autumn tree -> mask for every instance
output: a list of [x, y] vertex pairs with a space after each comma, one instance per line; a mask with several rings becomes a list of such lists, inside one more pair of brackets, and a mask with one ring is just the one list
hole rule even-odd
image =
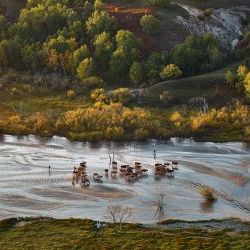
[[182, 76], [182, 72], [179, 67], [173, 64], [168, 64], [170, 65], [165, 66], [160, 74], [160, 77], [164, 80], [171, 80], [179, 78]]

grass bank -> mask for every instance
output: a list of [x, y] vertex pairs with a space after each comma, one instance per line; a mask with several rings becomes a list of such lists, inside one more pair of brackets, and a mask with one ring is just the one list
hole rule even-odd
[[[155, 107], [148, 105], [144, 107], [140, 106], [136, 103], [129, 103], [125, 105], [118, 103], [95, 102], [91, 100], [89, 92], [84, 92], [81, 88], [79, 93], [73, 90], [73, 95], [67, 95], [70, 85], [65, 87], [59, 78], [58, 82], [48, 79], [48, 83], [40, 82], [36, 83], [37, 79], [25, 74], [19, 74], [16, 72], [9, 75], [3, 75], [0, 79], [0, 133], [4, 134], [21, 135], [32, 134], [49, 137], [55, 135], [63, 136], [72, 140], [85, 141], [113, 140], [117, 141], [126, 140], [168, 139], [171, 137], [194, 137], [200, 140], [215, 141], [219, 142], [228, 141], [248, 141], [250, 138], [250, 128], [249, 124], [250, 114], [249, 106], [238, 103], [223, 107], [215, 105], [210, 106], [209, 112], [201, 113], [199, 108], [194, 106], [176, 104], [178, 105]], [[200, 87], [197, 83], [198, 77], [202, 83], [204, 78], [211, 79], [210, 74], [193, 78], [180, 80], [179, 83], [174, 82], [172, 88], [176, 96], [182, 97], [178, 87], [187, 89], [182, 91], [184, 97], [188, 98], [188, 93], [197, 86], [200, 90], [207, 89], [204, 84]], [[150, 93], [156, 96], [167, 87], [169, 89], [172, 83], [161, 83], [149, 89]], [[218, 97], [218, 101], [222, 101], [222, 97]], [[230, 96], [225, 93], [226, 99]]]
[[169, 249], [173, 250], [178, 249], [208, 249], [248, 249], [250, 242], [250, 231], [237, 232], [224, 229], [212, 229], [210, 230], [190, 228], [186, 229], [174, 229], [146, 228], [140, 225], [128, 224], [124, 224], [121, 232], [110, 223], [101, 233], [96, 234], [94, 230], [94, 222], [90, 220], [70, 219], [59, 220], [53, 219], [29, 219], [23, 222], [16, 223], [14, 219], [0, 222], [0, 249], [4, 250], [33, 249], [125, 249]]

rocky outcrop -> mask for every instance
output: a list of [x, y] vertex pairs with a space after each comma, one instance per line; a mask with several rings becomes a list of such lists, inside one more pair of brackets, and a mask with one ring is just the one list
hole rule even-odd
[[186, 16], [176, 16], [176, 22], [183, 25], [190, 33], [199, 35], [210, 32], [214, 34], [220, 42], [223, 47], [227, 49], [233, 49], [237, 45], [239, 37], [242, 35], [244, 27], [243, 26], [242, 21], [247, 18], [250, 14], [250, 8], [245, 7], [241, 6], [241, 7], [230, 8], [210, 9], [206, 12], [202, 10], [190, 6], [178, 4], [178, 5], [186, 11]]

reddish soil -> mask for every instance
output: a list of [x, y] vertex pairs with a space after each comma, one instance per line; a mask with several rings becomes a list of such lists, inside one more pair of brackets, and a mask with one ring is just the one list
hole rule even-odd
[[158, 49], [155, 45], [154, 39], [150, 36], [146, 35], [142, 30], [140, 26], [139, 21], [142, 16], [146, 14], [154, 14], [154, 8], [150, 7], [146, 8], [147, 7], [128, 8], [114, 4], [107, 4], [107, 9], [109, 13], [117, 19], [119, 26], [120, 29], [126, 29], [131, 31], [135, 34], [141, 39], [142, 43], [144, 46], [145, 52], [148, 52], [154, 50], [158, 50]]
[[144, 49], [143, 53], [148, 54], [153, 51], [157, 51], [168, 50], [184, 40], [188, 34], [185, 28], [180, 25], [176, 23], [172, 17], [166, 19], [163, 24], [162, 30], [159, 34], [151, 36], [147, 35], [143, 32], [141, 27], [139, 23], [140, 18], [145, 14], [156, 14], [156, 10], [152, 7], [133, 7], [131, 8], [114, 3], [108, 3], [107, 8], [108, 12], [117, 19], [120, 29], [126, 29], [132, 31], [136, 36], [140, 38]]

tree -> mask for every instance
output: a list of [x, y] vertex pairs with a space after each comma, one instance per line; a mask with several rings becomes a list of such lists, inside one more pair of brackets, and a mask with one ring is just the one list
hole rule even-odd
[[4, 69], [2, 70], [7, 70], [8, 67], [12, 67], [21, 68], [22, 64], [21, 65], [21, 60], [20, 49], [17, 43], [17, 41], [13, 40], [4, 40], [0, 41], [0, 68]]
[[91, 16], [90, 16], [86, 22], [86, 27], [88, 34], [92, 36], [92, 37], [105, 31], [109, 33], [115, 32], [117, 25], [115, 18], [110, 16], [107, 11], [101, 11], [95, 10]]
[[73, 66], [75, 73], [80, 63], [85, 59], [89, 57], [90, 57], [90, 52], [86, 44], [82, 45], [81, 47], [74, 51], [73, 56], [73, 62], [74, 66]]
[[104, 3], [100, 0], [95, 0], [94, 3], [94, 10], [102, 11], [105, 10], [105, 6], [106, 7]]
[[244, 80], [245, 93], [247, 98], [250, 98], [250, 72], [248, 73], [247, 74]]
[[22, 60], [24, 63], [26, 68], [31, 70], [34, 71], [41, 69], [43, 65], [43, 52], [42, 52], [40, 44], [36, 43], [36, 44], [25, 45], [27, 46], [23, 47], [21, 52], [22, 56]]
[[165, 67], [163, 66], [169, 63], [169, 54], [165, 52], [158, 53], [156, 52], [152, 52], [154, 53], [150, 54], [146, 61], [144, 65], [147, 80], [152, 84], [153, 83], [160, 80], [160, 76], [159, 75], [162, 70]]
[[112, 77], [116, 79], [121, 76], [125, 75], [128, 71], [130, 67], [131, 64], [139, 58], [140, 50], [140, 43], [132, 32], [125, 30], [121, 30], [119, 31], [118, 31], [115, 38], [116, 38], [117, 49], [113, 52], [112, 57], [110, 63], [110, 72]]
[[58, 71], [58, 72], [61, 77], [62, 73], [64, 73], [64, 74], [72, 72], [73, 62], [73, 53], [77, 47], [77, 43], [74, 38], [72, 38], [66, 39], [64, 36], [60, 35], [58, 36], [50, 39], [45, 43], [43, 45], [43, 53], [45, 54], [47, 61], [47, 66], [51, 69]]
[[160, 74], [160, 77], [164, 80], [170, 80], [180, 78], [182, 76], [182, 72], [179, 67], [173, 64], [171, 64], [166, 66], [165, 66]]
[[187, 38], [184, 43], [176, 45], [170, 52], [170, 59], [171, 63], [179, 66], [182, 70], [184, 75], [192, 75], [197, 73], [204, 72], [214, 69], [220, 66], [224, 60], [224, 56], [220, 50], [218, 42], [212, 34], [207, 34], [200, 36], [196, 36], [192, 35]]
[[237, 70], [237, 80], [236, 87], [238, 91], [238, 92], [243, 93], [245, 92], [245, 81], [247, 76], [249, 72], [249, 69], [244, 65], [240, 65]]
[[136, 37], [131, 31], [125, 30], [119, 30], [116, 35], [115, 38], [117, 45], [117, 47], [122, 49], [125, 53], [131, 55], [133, 58], [130, 60], [136, 59], [133, 57], [137, 57], [139, 53], [139, 50], [141, 46], [139, 41]]
[[226, 83], [230, 88], [235, 87], [236, 77], [236, 76], [231, 70], [227, 70], [225, 74], [225, 79]]
[[0, 36], [2, 32], [6, 31], [8, 24], [7, 19], [2, 15], [0, 15]]
[[94, 53], [96, 61], [100, 62], [102, 64], [107, 64], [110, 60], [111, 57], [114, 50], [114, 45], [112, 40], [110, 34], [106, 32], [102, 32], [102, 33], [98, 35], [95, 37], [93, 45], [94, 45]]
[[127, 56], [122, 48], [119, 48], [113, 52], [110, 63], [110, 74], [111, 78], [115, 79], [119, 79], [117, 78], [120, 77], [124, 76], [129, 68], [127, 61]]
[[161, 28], [161, 22], [156, 18], [152, 15], [148, 15], [146, 14], [140, 18], [140, 24], [142, 28], [144, 33], [151, 35], [159, 33]]
[[84, 80], [86, 78], [93, 76], [94, 68], [94, 63], [92, 58], [90, 57], [91, 58], [87, 58], [82, 61], [79, 65], [77, 69], [77, 76], [79, 80]]
[[133, 209], [129, 207], [118, 205], [109, 205], [107, 208], [106, 212], [106, 216], [107, 218], [112, 220], [112, 222], [116, 225], [118, 224], [119, 226], [120, 232], [122, 228], [122, 224], [131, 218], [132, 218], [133, 214]]
[[131, 65], [130, 70], [130, 71], [129, 75], [132, 82], [137, 85], [138, 84], [143, 80], [143, 67], [141, 63], [137, 61], [136, 61]]

